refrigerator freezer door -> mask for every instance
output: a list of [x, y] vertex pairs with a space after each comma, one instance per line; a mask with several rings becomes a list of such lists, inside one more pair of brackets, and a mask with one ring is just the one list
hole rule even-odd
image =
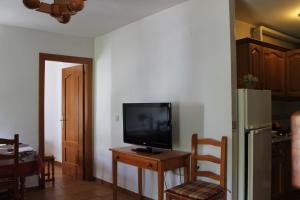
[[265, 129], [261, 129], [250, 132], [248, 136], [248, 195], [248, 200], [271, 200], [271, 169], [272, 137], [271, 128], [267, 128]]
[[239, 104], [244, 107], [243, 110], [244, 112], [238, 114], [242, 114], [244, 119], [244, 128], [248, 130], [257, 129], [265, 127], [270, 127], [272, 123], [272, 110], [271, 91], [267, 90], [260, 90], [244, 89], [240, 89], [239, 92]]

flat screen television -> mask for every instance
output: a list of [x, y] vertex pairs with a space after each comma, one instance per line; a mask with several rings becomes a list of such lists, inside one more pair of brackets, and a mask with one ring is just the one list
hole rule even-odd
[[[172, 125], [171, 121], [172, 117], [171, 103], [123, 103], [123, 136], [124, 142], [132, 144], [146, 146], [148, 151], [153, 151], [153, 148], [172, 149]], [[144, 150], [138, 147], [137, 151]]]

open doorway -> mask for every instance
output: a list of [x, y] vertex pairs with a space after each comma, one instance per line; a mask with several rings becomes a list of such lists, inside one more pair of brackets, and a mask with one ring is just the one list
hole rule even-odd
[[[54, 155], [56, 162], [61, 166], [63, 175], [67, 175], [79, 179], [89, 180], [93, 179], [92, 132], [92, 59], [48, 54], [40, 54], [40, 69], [39, 73], [40, 77], [39, 86], [40, 86], [39, 105], [39, 153], [42, 158], [47, 154]], [[44, 175], [42, 177], [41, 186], [45, 185]]]
[[[237, 86], [240, 90], [238, 94], [240, 98], [238, 101], [239, 105], [239, 134], [237, 134], [239, 138], [238, 181], [238, 200], [243, 200], [247, 197], [253, 199], [300, 199], [300, 190], [294, 184], [299, 168], [298, 164], [293, 162], [297, 158], [291, 153], [297, 149], [292, 147], [293, 141], [290, 118], [293, 113], [299, 110], [300, 106], [300, 37], [299, 24], [300, 16], [299, 1], [288, 1], [274, 0], [270, 1], [252, 0], [236, 0], [235, 17], [235, 29], [237, 68], [236, 74], [237, 78]], [[264, 104], [259, 98], [259, 94], [268, 94], [268, 98]], [[264, 120], [262, 116], [268, 116]], [[262, 128], [268, 130], [262, 132]], [[295, 172], [293, 166], [297, 166]], [[258, 106], [263, 105], [263, 109]], [[252, 122], [251, 118], [256, 120]]]
[[62, 175], [68, 175], [75, 178], [81, 178], [83, 169], [81, 164], [77, 164], [82, 157], [80, 149], [82, 145], [82, 133], [81, 129], [83, 122], [82, 114], [83, 106], [83, 90], [83, 65], [78, 63], [71, 63], [52, 61], [46, 61], [45, 66], [45, 99], [44, 97], [45, 105], [45, 155], [53, 155], [57, 164], [62, 168]]

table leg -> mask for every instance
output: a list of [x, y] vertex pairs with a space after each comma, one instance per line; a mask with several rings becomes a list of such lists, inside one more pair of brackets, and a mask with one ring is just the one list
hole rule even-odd
[[142, 176], [142, 168], [138, 168], [138, 185], [139, 199], [142, 200], [143, 199], [142, 184], [143, 177]]
[[112, 168], [113, 174], [113, 200], [117, 200], [117, 161], [114, 157], [113, 155], [112, 164], [112, 166], [113, 170]]
[[52, 168], [52, 185], [54, 188], [55, 184], [55, 160], [53, 160], [52, 164], [51, 162]]
[[20, 178], [20, 200], [24, 200], [25, 186], [25, 178], [26, 177], [22, 176]]
[[39, 188], [41, 189], [45, 189], [45, 166], [43, 166], [38, 177], [39, 181], [38, 179], [39, 183]]
[[158, 169], [158, 200], [163, 200], [164, 198], [164, 170], [163, 166], [159, 166]]
[[188, 156], [185, 160], [184, 175], [184, 183], [186, 183], [190, 181], [190, 156]]

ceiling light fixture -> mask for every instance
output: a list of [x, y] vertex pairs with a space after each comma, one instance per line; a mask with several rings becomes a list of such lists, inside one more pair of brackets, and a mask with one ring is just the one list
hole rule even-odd
[[52, 0], [55, 1], [51, 4], [46, 3], [42, 2], [39, 0], [23, 0], [25, 7], [41, 12], [49, 14], [53, 17], [55, 18], [61, 23], [65, 24], [69, 22], [72, 16], [83, 9], [86, 0]]

